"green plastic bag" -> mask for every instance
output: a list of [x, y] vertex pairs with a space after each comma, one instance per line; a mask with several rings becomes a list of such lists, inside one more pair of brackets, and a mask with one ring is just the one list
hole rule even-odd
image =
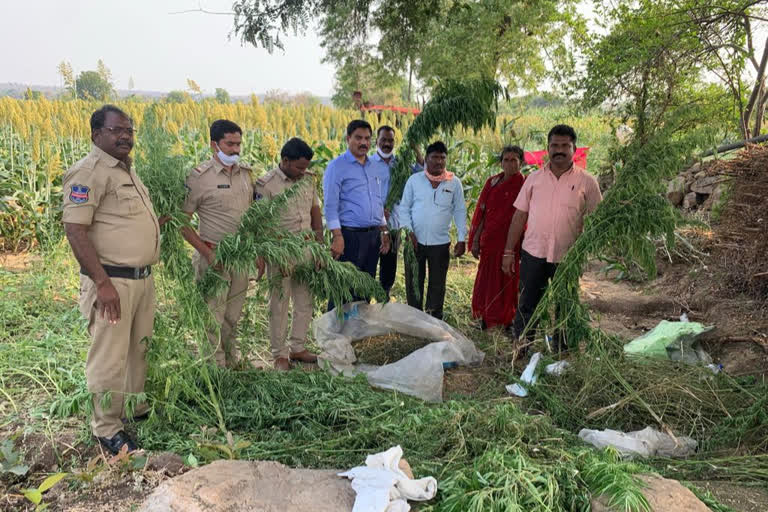
[[713, 327], [708, 327], [696, 322], [672, 322], [663, 320], [652, 330], [624, 346], [625, 353], [633, 355], [669, 359], [693, 364], [698, 362], [711, 363], [711, 357], [696, 343], [696, 339], [699, 335], [712, 329]]

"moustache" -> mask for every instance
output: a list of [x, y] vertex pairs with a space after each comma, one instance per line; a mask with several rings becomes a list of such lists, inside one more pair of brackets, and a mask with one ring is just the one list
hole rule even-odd
[[131, 148], [133, 147], [133, 143], [129, 142], [119, 142], [115, 145], [118, 147], [126, 147]]
[[568, 156], [564, 153], [554, 153], [552, 156], [552, 158], [553, 158], [560, 156], [564, 157]]

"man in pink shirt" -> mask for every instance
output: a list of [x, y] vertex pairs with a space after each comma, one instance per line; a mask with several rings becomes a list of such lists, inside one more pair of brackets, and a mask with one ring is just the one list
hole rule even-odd
[[[503, 273], [514, 273], [515, 249], [524, 233], [521, 256], [520, 274], [521, 292], [518, 309], [512, 326], [514, 339], [518, 341], [524, 332], [528, 341], [533, 341], [536, 326], [528, 324], [560, 262], [582, 231], [584, 217], [593, 212], [602, 199], [597, 180], [583, 169], [574, 165], [573, 159], [577, 137], [574, 129], [567, 125], [555, 125], [548, 134], [548, 151], [549, 161], [542, 169], [531, 174], [525, 182], [514, 204], [516, 210], [509, 228], [502, 264]], [[554, 348], [561, 350], [566, 349], [559, 332], [555, 332]]]

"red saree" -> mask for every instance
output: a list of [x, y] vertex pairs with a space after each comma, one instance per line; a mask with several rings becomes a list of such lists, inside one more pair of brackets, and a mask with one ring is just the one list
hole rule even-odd
[[517, 259], [515, 263], [515, 273], [511, 276], [506, 275], [501, 271], [503, 253], [506, 242], [508, 230], [515, 210], [513, 204], [525, 180], [524, 176], [519, 173], [500, 183], [503, 172], [488, 179], [482, 191], [473, 215], [469, 238], [470, 249], [475, 240], [479, 235], [480, 259], [472, 296], [472, 309], [473, 317], [483, 319], [487, 328], [510, 325], [514, 318], [518, 302], [518, 292], [520, 261], [520, 246], [517, 247]]

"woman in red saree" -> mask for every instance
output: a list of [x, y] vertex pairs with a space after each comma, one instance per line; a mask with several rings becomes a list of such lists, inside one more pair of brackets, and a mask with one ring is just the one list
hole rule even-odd
[[[502, 259], [508, 231], [515, 210], [513, 204], [525, 180], [520, 170], [524, 161], [524, 152], [519, 146], [507, 146], [502, 149], [501, 162], [503, 172], [488, 179], [482, 191], [473, 215], [469, 238], [472, 254], [480, 260], [473, 291], [472, 302], [473, 318], [481, 318], [481, 329], [497, 326], [506, 327], [513, 322], [518, 302], [519, 268], [520, 264], [519, 255], [515, 265], [515, 272], [511, 275], [504, 274], [501, 269]], [[515, 254], [520, 254], [519, 247]]]

